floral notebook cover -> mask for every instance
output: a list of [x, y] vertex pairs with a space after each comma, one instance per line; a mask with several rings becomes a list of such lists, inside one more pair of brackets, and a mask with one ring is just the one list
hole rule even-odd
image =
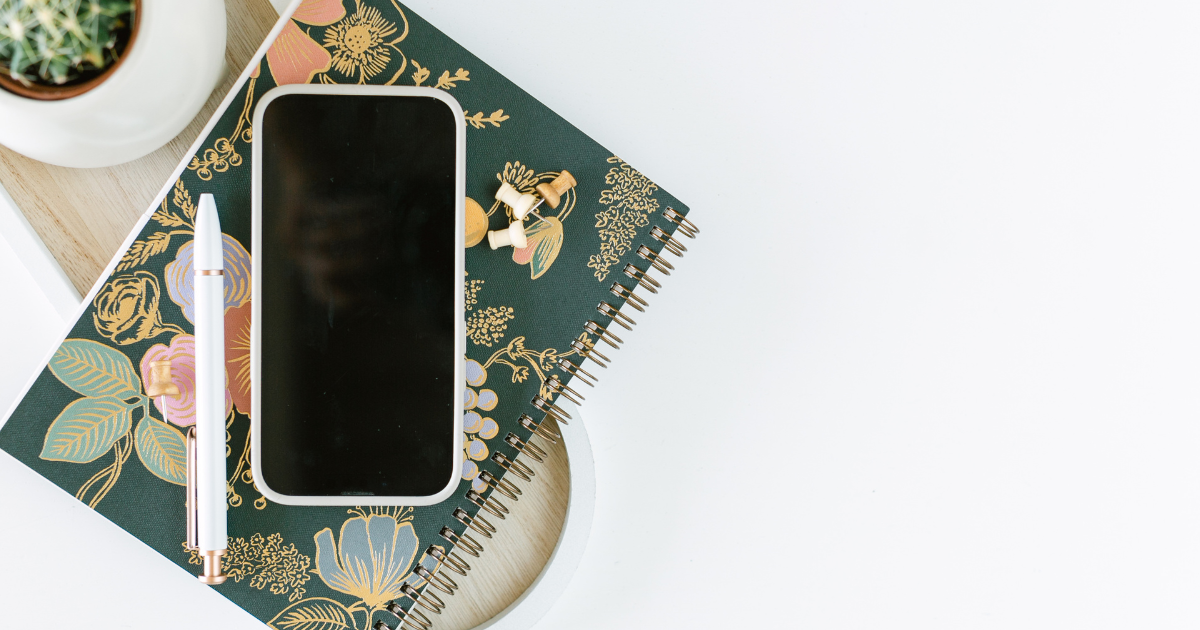
[[[229, 546], [226, 564], [231, 579], [217, 591], [275, 629], [367, 628], [378, 618], [396, 624], [382, 609], [390, 600], [412, 608], [400, 587], [427, 585], [414, 569], [446, 570], [427, 550], [434, 544], [453, 551], [456, 546], [440, 534], [445, 525], [462, 534], [468, 529], [450, 515], [458, 507], [474, 515], [481, 509], [465, 497], [470, 489], [490, 497], [481, 470], [501, 478], [506, 471], [490, 458], [496, 451], [518, 460], [519, 452], [504, 439], [511, 433], [530, 441], [530, 431], [517, 422], [522, 414], [543, 417], [529, 402], [538, 395], [553, 399], [547, 378], [572, 379], [557, 366], [561, 358], [583, 363], [571, 342], [581, 340], [586, 351], [596, 339], [582, 328], [590, 320], [607, 327], [609, 319], [597, 312], [597, 303], [624, 304], [609, 291], [615, 281], [637, 288], [623, 272], [627, 263], [650, 267], [635, 251], [642, 244], [659, 253], [664, 245], [648, 234], [655, 225], [671, 234], [676, 225], [662, 216], [667, 207], [685, 215], [687, 207], [395, 0], [304, 0], [277, 25], [163, 195], [155, 203], [87, 298], [88, 306], [0, 431], [0, 447], [194, 575], [200, 560], [185, 548], [185, 429], [194, 423], [193, 230], [199, 194], [215, 194], [225, 235]], [[268, 502], [256, 489], [249, 465], [250, 186], [253, 107], [266, 91], [278, 85], [314, 82], [429, 86], [451, 92], [464, 107], [468, 127], [467, 196], [481, 205], [493, 230], [508, 225], [507, 207], [491, 200], [502, 181], [525, 193], [568, 169], [578, 182], [555, 209], [540, 207], [545, 222], [528, 223], [528, 248], [491, 250], [484, 243], [466, 251], [465, 457], [460, 488], [450, 500], [435, 506], [386, 508], [289, 507]], [[150, 361], [171, 359], [180, 397], [153, 400], [145, 393]]]

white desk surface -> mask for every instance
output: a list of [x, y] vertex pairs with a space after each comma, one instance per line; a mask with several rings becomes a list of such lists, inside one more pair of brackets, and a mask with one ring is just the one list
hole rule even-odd
[[[546, 627], [1062, 628], [1193, 628], [1200, 624], [1200, 396], [1200, 246], [1200, 82], [1200, 6], [1184, 2], [1118, 5], [1076, 2], [584, 3], [411, 2], [413, 9], [693, 207], [701, 234], [619, 352], [585, 405], [597, 469], [596, 546]], [[29, 516], [4, 530], [6, 566], [3, 616], [17, 620], [83, 622], [94, 608], [128, 628], [256, 628], [252, 619], [11, 459], [0, 458], [3, 506]], [[61, 575], [61, 589], [50, 593], [23, 578], [33, 570]], [[99, 541], [120, 553], [112, 559], [87, 553]], [[69, 545], [39, 544], [54, 527]]]

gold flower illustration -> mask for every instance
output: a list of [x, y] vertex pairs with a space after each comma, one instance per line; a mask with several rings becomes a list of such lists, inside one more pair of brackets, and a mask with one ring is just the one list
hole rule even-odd
[[363, 83], [386, 69], [391, 59], [390, 49], [404, 55], [396, 45], [407, 36], [407, 23], [404, 33], [390, 42], [385, 40], [397, 31], [396, 25], [383, 18], [379, 10], [362, 4], [361, 0], [356, 0], [356, 13], [326, 29], [324, 39], [324, 47], [332, 50], [332, 66], [341, 74], [351, 77], [358, 74], [358, 83]]
[[151, 338], [165, 332], [184, 333], [182, 329], [172, 324], [164, 324], [159, 311], [160, 289], [156, 276], [145, 271], [137, 271], [131, 274], [125, 274], [115, 277], [106, 284], [92, 301], [96, 310], [93, 316], [93, 322], [99, 334], [119, 345], [127, 345]]

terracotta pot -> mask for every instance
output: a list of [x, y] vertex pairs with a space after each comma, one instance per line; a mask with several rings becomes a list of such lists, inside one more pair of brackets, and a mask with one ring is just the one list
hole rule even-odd
[[35, 83], [27, 86], [0, 72], [0, 88], [26, 98], [41, 100], [60, 100], [74, 97], [84, 93], [103, 83], [124, 62], [135, 43], [139, 30], [142, 13], [139, 0], [131, 0], [133, 20], [128, 38], [124, 43], [115, 62], [108, 66], [103, 72], [84, 81], [67, 85], [58, 86]]

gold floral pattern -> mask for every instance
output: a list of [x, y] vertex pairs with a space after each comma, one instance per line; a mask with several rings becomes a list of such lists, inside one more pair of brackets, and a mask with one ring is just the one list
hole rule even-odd
[[179, 326], [163, 322], [159, 309], [161, 291], [156, 277], [147, 271], [137, 271], [131, 274], [118, 275], [105, 284], [92, 301], [94, 308], [93, 323], [98, 333], [118, 345], [129, 345], [167, 332], [184, 333]]
[[[548, 376], [555, 368], [559, 359], [579, 354], [573, 349], [568, 352], [560, 352], [553, 348], [541, 350], [530, 349], [525, 346], [526, 337], [519, 336], [512, 339], [507, 346], [494, 352], [482, 366], [485, 370], [496, 364], [507, 365], [512, 371], [512, 382], [523, 382], [528, 378], [531, 369], [536, 373], [542, 385], [540, 394], [548, 399], [556, 395], [545, 386]], [[592, 347], [593, 341], [585, 332], [578, 337], [588, 348]]]
[[118, 272], [145, 264], [149, 259], [167, 251], [174, 236], [188, 236], [194, 234], [194, 222], [196, 209], [189, 192], [184, 185], [182, 179], [177, 179], [171, 197], [171, 202], [179, 211], [170, 210], [166, 196], [152, 215], [151, 220], [166, 228], [182, 228], [156, 232], [145, 239], [136, 240], [122, 257], [115, 269]]
[[610, 267], [629, 251], [638, 229], [648, 224], [650, 214], [658, 210], [660, 204], [653, 196], [658, 186], [618, 157], [614, 156], [607, 159], [607, 163], [616, 164], [606, 175], [605, 182], [611, 187], [601, 192], [599, 203], [608, 206], [605, 210], [596, 214], [596, 224], [601, 242], [600, 252], [590, 257], [586, 266], [595, 270], [593, 275], [601, 282], [607, 277]]
[[[302, 598], [306, 591], [304, 585], [310, 578], [311, 557], [302, 553], [291, 543], [284, 545], [282, 535], [277, 533], [265, 537], [260, 533], [255, 533], [250, 539], [229, 537], [226, 554], [223, 559], [226, 573], [234, 582], [241, 582], [248, 578], [251, 587], [278, 595], [288, 594], [288, 601], [293, 602]], [[202, 561], [196, 549], [188, 548], [186, 542], [182, 545], [189, 555], [188, 564], [200, 565]]]
[[513, 307], [487, 307], [474, 312], [467, 318], [466, 329], [468, 338], [477, 345], [492, 346], [496, 342], [503, 338], [508, 326], [507, 322], [515, 317]]
[[193, 170], [202, 181], [210, 181], [215, 173], [223, 173], [231, 167], [241, 166], [242, 156], [237, 152], [236, 143], [238, 139], [247, 144], [253, 141], [252, 117], [255, 85], [258, 76], [252, 76], [249, 80], [245, 98], [242, 109], [234, 129], [228, 136], [218, 138], [212, 147], [203, 151], [203, 159], [195, 154], [187, 166], [188, 170]]
[[[396, 45], [407, 36], [408, 28], [406, 19], [404, 33], [395, 39], [387, 39], [398, 31], [396, 25], [384, 18], [378, 9], [363, 5], [361, 0], [356, 0], [356, 10], [354, 14], [326, 29], [323, 46], [332, 50], [332, 67], [340, 73], [352, 78], [357, 74], [358, 83], [362, 84], [387, 68], [391, 60], [391, 49], [404, 56]], [[397, 75], [404, 70], [403, 64]]]

